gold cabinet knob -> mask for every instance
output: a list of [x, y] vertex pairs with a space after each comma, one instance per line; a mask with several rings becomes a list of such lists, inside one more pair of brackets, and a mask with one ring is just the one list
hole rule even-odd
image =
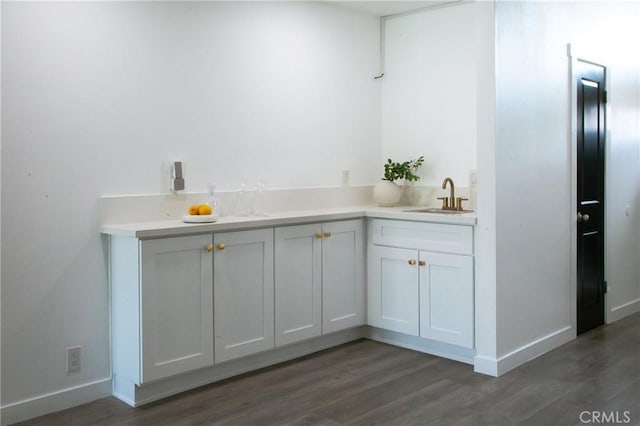
[[208, 252], [212, 252], [213, 248], [213, 245], [212, 244], [208, 244], [205, 248], [206, 251]]
[[318, 238], [322, 238], [322, 234], [321, 232], [317, 232], [316, 234], [315, 232], [315, 237]]
[[223, 243], [219, 243], [221, 244], [217, 244], [219, 245], [217, 246], [219, 250], [224, 250], [225, 248], [225, 244]]
[[416, 261], [412, 259], [408, 261], [408, 264], [413, 266], [414, 265], [416, 264]]
[[426, 265], [426, 261], [424, 260], [420, 260], [419, 262], [419, 266], [424, 266]]
[[332, 233], [331, 235], [331, 232], [325, 232], [324, 235], [324, 237], [331, 237]]

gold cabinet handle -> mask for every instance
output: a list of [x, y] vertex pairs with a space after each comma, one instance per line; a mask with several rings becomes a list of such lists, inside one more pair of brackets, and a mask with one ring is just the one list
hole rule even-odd
[[224, 250], [225, 248], [225, 244], [223, 243], [219, 243], [221, 244], [217, 244], [219, 245], [217, 246], [219, 250]]
[[315, 237], [318, 238], [322, 238], [322, 236], [323, 236], [321, 232], [317, 232], [316, 234], [315, 232]]
[[208, 252], [212, 252], [213, 250], [213, 246], [212, 244], [208, 244], [205, 248], [206, 251]]
[[426, 265], [426, 261], [424, 260], [420, 260], [419, 262], [419, 266], [424, 266]]
[[416, 264], [416, 261], [412, 259], [408, 261], [408, 264], [412, 266]]
[[331, 237], [332, 233], [331, 235], [331, 232], [325, 232], [324, 235], [324, 237]]

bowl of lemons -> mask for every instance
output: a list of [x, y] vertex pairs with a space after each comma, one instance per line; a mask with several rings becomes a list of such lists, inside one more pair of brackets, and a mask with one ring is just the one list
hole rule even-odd
[[204, 203], [206, 204], [191, 205], [188, 209], [188, 214], [185, 214], [182, 218], [183, 221], [189, 223], [208, 223], [217, 221], [218, 216], [217, 212], [212, 209], [211, 205]]

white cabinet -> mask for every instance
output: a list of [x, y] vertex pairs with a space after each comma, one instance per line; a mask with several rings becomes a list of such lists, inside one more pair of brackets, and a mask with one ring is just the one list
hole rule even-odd
[[161, 378], [213, 364], [212, 312], [212, 274], [211, 235], [198, 235], [183, 237], [141, 241], [141, 292], [142, 382]]
[[323, 334], [365, 324], [365, 303], [366, 305], [364, 223], [362, 219], [346, 221], [323, 223], [322, 228], [323, 235], [322, 252], [322, 280], [323, 302]]
[[328, 333], [364, 324], [365, 300], [364, 267], [364, 232], [362, 219], [318, 224], [282, 227], [275, 229], [275, 314], [276, 346], [283, 345]]
[[[416, 337], [401, 336], [396, 342], [436, 347], [436, 353], [453, 353], [457, 359], [474, 346], [473, 226], [380, 219], [369, 219], [367, 233], [362, 218], [303, 225], [281, 226], [274, 228], [209, 233], [184, 236], [140, 239], [134, 236], [110, 235], [110, 265], [113, 383], [113, 394], [133, 405], [146, 401], [149, 395], [164, 395], [174, 384], [176, 389], [201, 383], [201, 377], [228, 376], [236, 371], [250, 369], [255, 360], [261, 365], [288, 359], [292, 353], [305, 353], [332, 342], [363, 336], [366, 331], [357, 329], [314, 340], [321, 335], [369, 324], [375, 327]], [[305, 340], [298, 345], [231, 363], [225, 362]]]
[[420, 299], [420, 336], [448, 343], [466, 347], [473, 347], [473, 307], [473, 261], [472, 256], [456, 255], [421, 251], [419, 255], [420, 259]]
[[[322, 329], [322, 280], [321, 265], [322, 235], [319, 225], [303, 225], [275, 228], [275, 345], [279, 346], [321, 335]], [[314, 234], [319, 233], [319, 238]]]
[[215, 340], [215, 359], [218, 363], [274, 348], [274, 248], [273, 229], [266, 229], [218, 233], [214, 234], [214, 318]]
[[200, 368], [213, 365], [213, 338], [212, 273], [211, 234], [148, 240], [120, 237], [111, 237], [111, 278], [112, 292], [114, 376], [123, 377], [133, 383], [140, 384]]
[[415, 250], [402, 249], [390, 247], [373, 246], [369, 248], [368, 261], [369, 266], [368, 287], [368, 323], [373, 326], [412, 335], [419, 335], [419, 301], [418, 269], [417, 262], [410, 264], [411, 260], [416, 258]]
[[368, 292], [368, 323], [377, 327], [470, 348], [474, 346], [474, 320], [473, 249], [472, 228], [468, 226], [375, 219], [370, 222], [371, 243], [369, 247], [368, 268], [369, 273]]

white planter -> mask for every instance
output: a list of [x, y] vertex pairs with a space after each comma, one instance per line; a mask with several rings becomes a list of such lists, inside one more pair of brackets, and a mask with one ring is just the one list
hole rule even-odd
[[376, 204], [380, 206], [392, 206], [396, 204], [400, 199], [402, 195], [402, 188], [395, 183], [390, 181], [382, 180], [374, 186], [373, 193], [373, 197]]

